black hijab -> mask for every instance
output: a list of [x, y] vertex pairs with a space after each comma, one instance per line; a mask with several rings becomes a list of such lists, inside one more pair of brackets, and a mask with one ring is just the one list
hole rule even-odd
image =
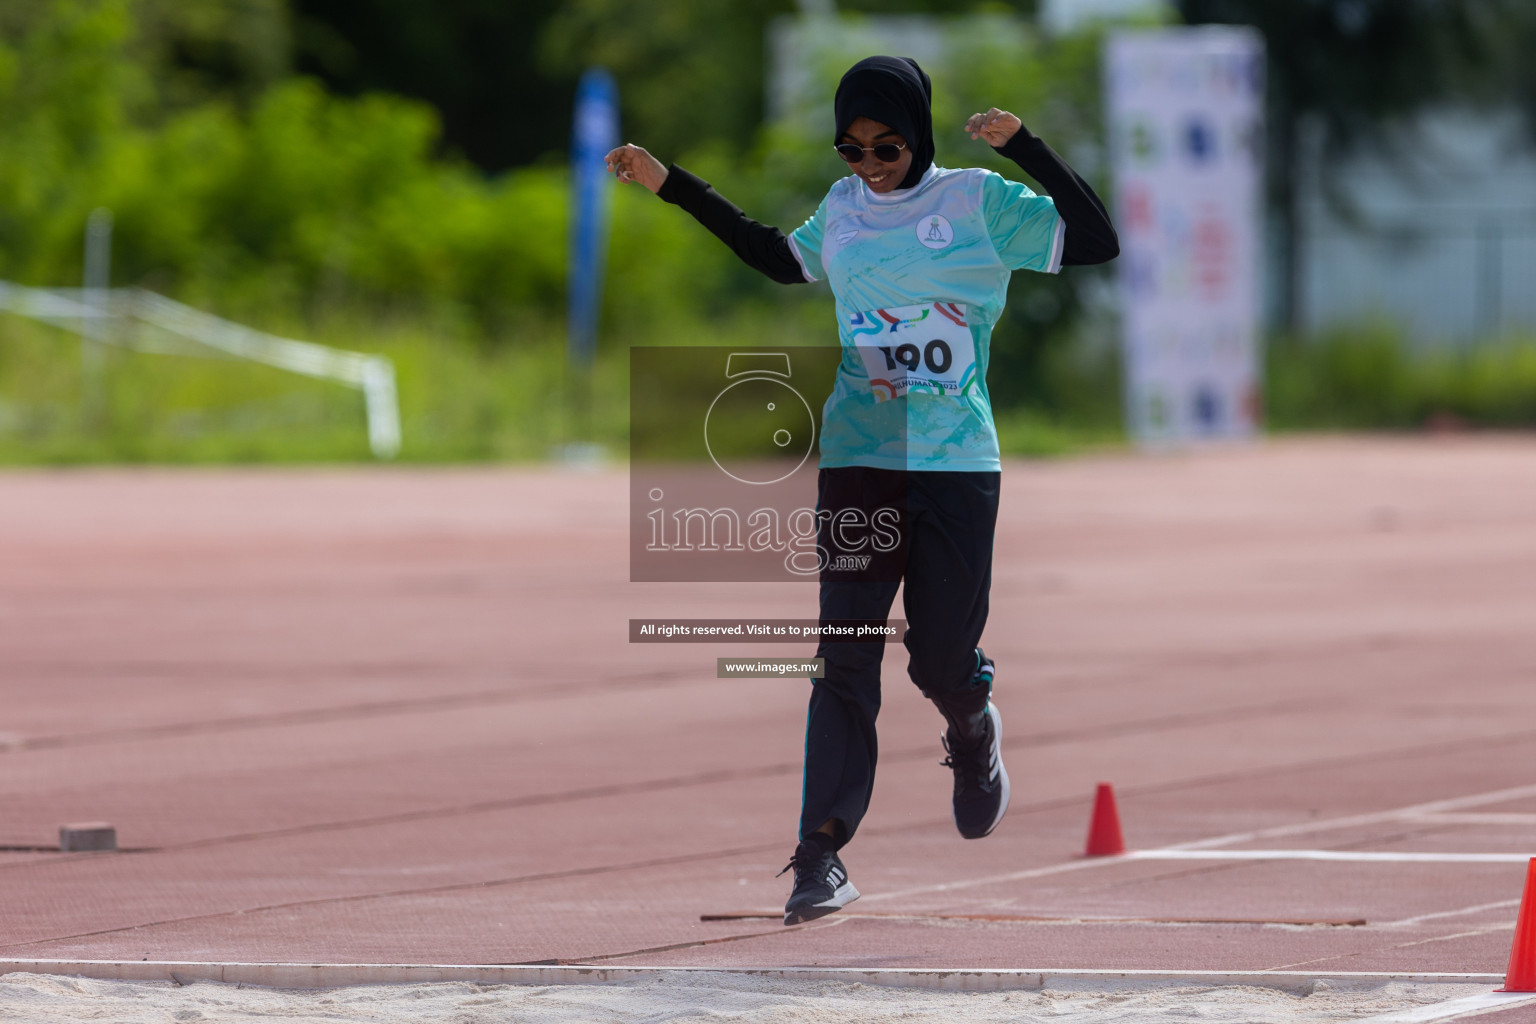
[[931, 83], [929, 77], [912, 58], [873, 56], [858, 62], [841, 79], [834, 100], [836, 127], [835, 143], [839, 143], [853, 121], [862, 116], [886, 125], [903, 136], [912, 152], [912, 164], [897, 189], [909, 188], [918, 183], [931, 165], [935, 155], [931, 116]]

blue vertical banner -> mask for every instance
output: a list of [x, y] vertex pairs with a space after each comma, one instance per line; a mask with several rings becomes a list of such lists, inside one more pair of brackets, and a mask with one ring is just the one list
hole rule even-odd
[[590, 367], [595, 349], [607, 245], [612, 184], [603, 157], [618, 144], [618, 118], [617, 89], [612, 77], [602, 68], [590, 68], [583, 75], [578, 83], [574, 112], [572, 147], [572, 209], [568, 275], [568, 359], [574, 366]]

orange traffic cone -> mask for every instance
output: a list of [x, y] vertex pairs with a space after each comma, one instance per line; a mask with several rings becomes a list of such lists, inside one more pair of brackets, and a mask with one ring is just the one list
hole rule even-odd
[[1084, 855], [1090, 857], [1119, 855], [1126, 852], [1112, 786], [1108, 783], [1099, 783], [1097, 789]]
[[1504, 987], [1497, 991], [1512, 992], [1536, 992], [1536, 858], [1532, 858], [1529, 864], [1517, 920], [1510, 958]]

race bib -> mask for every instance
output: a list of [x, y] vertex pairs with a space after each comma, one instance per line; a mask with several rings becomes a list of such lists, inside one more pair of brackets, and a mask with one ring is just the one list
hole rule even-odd
[[868, 385], [878, 402], [912, 393], [957, 396], [967, 393], [976, 383], [977, 370], [974, 341], [966, 318], [966, 307], [956, 303], [939, 302], [880, 309], [855, 314], [849, 319], [850, 333], [868, 377]]

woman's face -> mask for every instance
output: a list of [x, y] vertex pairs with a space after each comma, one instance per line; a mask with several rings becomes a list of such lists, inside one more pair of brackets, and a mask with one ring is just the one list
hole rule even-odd
[[[848, 165], [875, 193], [890, 193], [905, 179], [913, 159], [913, 155], [906, 139], [889, 127], [865, 117], [858, 117], [838, 141], [866, 147], [861, 163]], [[886, 143], [904, 146], [897, 161], [885, 164], [877, 159], [869, 148]]]

